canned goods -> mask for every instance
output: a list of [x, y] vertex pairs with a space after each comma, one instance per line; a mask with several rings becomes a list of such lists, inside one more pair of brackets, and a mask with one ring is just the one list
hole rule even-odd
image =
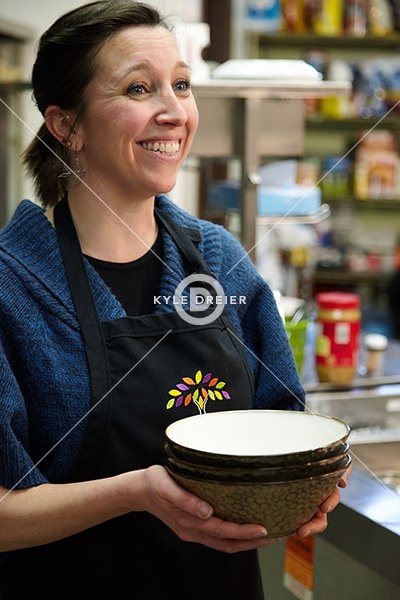
[[316, 319], [317, 328], [316, 343], [316, 372], [320, 381], [341, 384], [346, 384], [351, 382], [356, 373], [358, 365], [360, 344], [361, 315], [360, 308], [360, 297], [356, 294], [341, 292], [324, 292], [316, 295], [317, 312]]

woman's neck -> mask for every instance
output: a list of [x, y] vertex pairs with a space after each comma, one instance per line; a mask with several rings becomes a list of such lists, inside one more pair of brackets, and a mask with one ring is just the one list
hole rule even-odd
[[144, 255], [153, 246], [158, 234], [158, 227], [154, 215], [154, 198], [139, 201], [135, 200], [123, 203], [102, 200], [93, 195], [80, 194], [72, 190], [69, 194], [69, 205], [83, 254], [111, 262], [129, 262], [137, 259]]

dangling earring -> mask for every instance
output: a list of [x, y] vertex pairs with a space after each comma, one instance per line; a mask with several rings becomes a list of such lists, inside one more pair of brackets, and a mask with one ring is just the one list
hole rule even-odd
[[[76, 186], [85, 175], [86, 174], [86, 170], [80, 162], [76, 151], [73, 151], [73, 156], [74, 164], [72, 168], [66, 165], [66, 169], [57, 176], [60, 178], [69, 178], [69, 186], [72, 187]], [[71, 145], [71, 141], [67, 141], [66, 143], [69, 149]]]
[[74, 152], [74, 167], [73, 171], [75, 176], [78, 178], [82, 179], [85, 175], [86, 174], [86, 170], [80, 162], [79, 159], [77, 152]]

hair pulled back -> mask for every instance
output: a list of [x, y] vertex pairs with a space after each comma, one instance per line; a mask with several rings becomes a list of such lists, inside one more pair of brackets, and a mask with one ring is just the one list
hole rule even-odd
[[[96, 54], [107, 40], [127, 26], [162, 26], [169, 30], [170, 28], [157, 10], [143, 3], [130, 0], [99, 0], [79, 7], [61, 16], [40, 38], [37, 54], [32, 73], [33, 98], [43, 116], [48, 106], [55, 105], [66, 110], [74, 109], [79, 116], [85, 108], [84, 91], [94, 74]], [[38, 199], [44, 207], [55, 205], [66, 193], [69, 179], [60, 176], [65, 170], [65, 163], [69, 164], [70, 154], [68, 147], [58, 141], [48, 130], [44, 122], [23, 155], [25, 167], [34, 180], [35, 190]]]

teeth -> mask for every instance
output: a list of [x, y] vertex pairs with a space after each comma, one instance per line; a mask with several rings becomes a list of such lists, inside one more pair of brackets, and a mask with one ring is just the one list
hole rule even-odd
[[178, 152], [180, 147], [179, 142], [158, 142], [148, 143], [144, 142], [140, 145], [145, 149], [159, 152], [169, 154], [174, 154]]

